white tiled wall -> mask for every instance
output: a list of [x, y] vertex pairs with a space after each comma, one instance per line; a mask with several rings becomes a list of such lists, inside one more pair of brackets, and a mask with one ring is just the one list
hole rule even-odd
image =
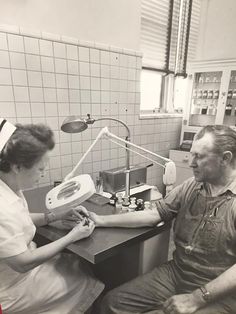
[[[150, 150], [167, 157], [169, 149], [178, 146], [181, 123], [180, 118], [156, 119], [139, 120], [140, 96], [140, 74], [142, 58], [140, 53], [119, 48], [102, 45], [95, 43], [82, 42], [74, 38], [67, 38], [52, 34], [39, 33], [33, 34], [17, 27], [9, 29], [0, 28], [0, 108], [1, 116], [7, 118], [14, 123], [35, 123], [42, 122], [47, 124], [54, 130], [56, 141], [56, 147], [51, 153], [51, 158], [46, 175], [41, 181], [41, 185], [46, 185], [62, 178], [72, 169], [95, 138], [102, 127], [107, 125], [112, 132], [122, 137], [126, 136], [125, 128], [121, 125], [111, 121], [98, 122], [80, 134], [67, 134], [60, 131], [61, 124], [65, 117], [69, 115], [85, 116], [88, 112], [95, 118], [110, 116], [120, 119], [127, 123], [131, 131], [131, 141]], [[95, 180], [99, 171], [125, 165], [125, 150], [103, 139], [98, 142], [93, 150], [83, 163], [78, 173], [90, 173]], [[162, 168], [155, 166], [148, 169], [148, 183], [157, 185], [162, 190]], [[131, 164], [149, 164], [146, 160], [139, 156], [131, 154]]]

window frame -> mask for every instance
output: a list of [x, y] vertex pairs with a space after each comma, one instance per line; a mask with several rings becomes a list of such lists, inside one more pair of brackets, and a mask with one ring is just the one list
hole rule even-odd
[[[174, 75], [174, 72], [169, 70], [170, 63], [172, 32], [173, 24], [172, 26], [173, 13], [173, 9], [175, 4], [175, 0], [170, 0], [169, 15], [169, 21], [167, 41], [166, 61], [164, 69], [159, 69], [152, 67], [143, 65], [142, 70], [146, 70], [155, 71], [158, 73], [164, 72], [161, 85], [161, 91], [160, 108], [164, 111], [168, 112], [162, 112], [152, 109], [154, 110], [146, 109], [148, 110], [141, 109], [141, 102], [140, 104], [140, 118], [143, 119], [150, 117], [160, 118], [177, 117], [183, 117], [184, 109], [185, 111], [184, 105], [182, 112], [175, 112], [169, 109], [174, 109], [174, 87], [175, 81], [177, 76]], [[186, 77], [186, 67], [188, 50], [190, 30], [191, 26], [191, 11], [193, 7], [193, 0], [189, 0], [188, 4], [190, 9], [187, 16], [187, 36], [184, 42], [183, 47], [185, 52], [182, 56], [182, 59], [184, 59], [183, 68], [182, 67], [183, 72], [179, 75]], [[178, 67], [181, 61], [177, 60], [176, 64]], [[180, 0], [180, 6], [184, 4], [184, 1]], [[141, 96], [139, 100], [141, 101]], [[178, 35], [178, 37], [182, 35]], [[179, 40], [179, 38], [176, 39]]]
[[[173, 85], [174, 87], [174, 82], [175, 78], [174, 75], [171, 74], [167, 75], [163, 75], [161, 85], [160, 107], [160, 108], [168, 111], [171, 108], [173, 108], [173, 104], [174, 90]], [[179, 117], [183, 117], [183, 112], [179, 113], [173, 111], [171, 112], [161, 112], [158, 110], [151, 109], [143, 110], [140, 109], [140, 113], [139, 115], [140, 119], [155, 118], [159, 118], [163, 119], [164, 118]], [[161, 72], [155, 69], [150, 70], [155, 71], [159, 73]], [[144, 69], [147, 70], [147, 68], [143, 66]], [[141, 102], [141, 98], [140, 96], [140, 100]]]

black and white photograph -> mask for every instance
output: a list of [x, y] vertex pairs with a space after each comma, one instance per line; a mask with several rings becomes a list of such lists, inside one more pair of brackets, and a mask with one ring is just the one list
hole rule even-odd
[[0, 0], [0, 314], [236, 314], [236, 44], [234, 32], [236, 28], [236, 0]]

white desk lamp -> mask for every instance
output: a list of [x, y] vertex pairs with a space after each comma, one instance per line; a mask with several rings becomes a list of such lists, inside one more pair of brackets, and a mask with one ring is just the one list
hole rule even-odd
[[[130, 130], [129, 128], [124, 121], [111, 117], [106, 117], [95, 119], [91, 118], [90, 114], [87, 114], [87, 118], [86, 119], [82, 119], [76, 116], [70, 116], [65, 119], [62, 124], [61, 129], [63, 131], [69, 133], [78, 133], [82, 132], [88, 128], [88, 125], [93, 124], [98, 121], [109, 120], [111, 120], [120, 123], [125, 127], [126, 131], [127, 134], [125, 138], [126, 142], [125, 144], [126, 158], [126, 166], [125, 173], [126, 177], [125, 192], [125, 196], [130, 196], [130, 153], [128, 147], [129, 149], [130, 134]], [[67, 178], [72, 177], [70, 174], [65, 177]], [[96, 144], [97, 140], [95, 138], [95, 142], [92, 147]]]
[[[164, 168], [165, 170], [163, 177], [163, 182], [166, 186], [167, 190], [171, 190], [176, 180], [176, 170], [174, 162], [169, 159], [152, 152], [137, 145], [131, 142], [121, 138], [110, 132], [106, 126], [99, 133], [96, 138], [87, 150], [74, 168], [65, 178], [63, 183], [49, 191], [46, 197], [46, 205], [48, 209], [53, 209], [68, 205], [78, 204], [84, 201], [91, 196], [95, 192], [95, 188], [89, 175], [83, 175], [75, 176], [76, 171], [100, 138], [104, 136], [112, 142], [126, 149], [126, 152], [130, 151], [137, 154], [150, 161]], [[81, 132], [87, 128], [87, 121], [76, 118], [68, 117], [63, 123], [61, 127], [63, 131], [72, 133]], [[143, 151], [164, 161], [164, 165], [130, 148], [131, 146], [135, 148]], [[126, 188], [125, 190], [128, 196], [130, 191], [129, 180], [129, 163], [126, 171]], [[120, 122], [120, 120], [115, 119], [111, 119]], [[120, 143], [126, 144], [124, 146]]]

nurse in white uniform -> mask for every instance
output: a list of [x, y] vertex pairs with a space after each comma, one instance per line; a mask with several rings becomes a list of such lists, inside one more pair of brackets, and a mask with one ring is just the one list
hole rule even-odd
[[[73, 255], [59, 253], [70, 244], [88, 236], [94, 231], [94, 224], [91, 220], [88, 226], [82, 216], [88, 214], [82, 206], [59, 216], [41, 213], [35, 214], [30, 214], [24, 197], [21, 190], [33, 186], [42, 175], [48, 160], [48, 153], [54, 146], [53, 134], [49, 128], [43, 125], [20, 125], [16, 127], [7, 121], [0, 119], [0, 302], [4, 314], [36, 314], [40, 313], [61, 314], [68, 314], [85, 313], [99, 295], [105, 286], [94, 277], [81, 261]], [[32, 240], [35, 234], [36, 226], [42, 226], [57, 220], [62, 220], [64, 224], [72, 228], [64, 237], [51, 243], [38, 248]], [[71, 220], [75, 217], [76, 221]]]

